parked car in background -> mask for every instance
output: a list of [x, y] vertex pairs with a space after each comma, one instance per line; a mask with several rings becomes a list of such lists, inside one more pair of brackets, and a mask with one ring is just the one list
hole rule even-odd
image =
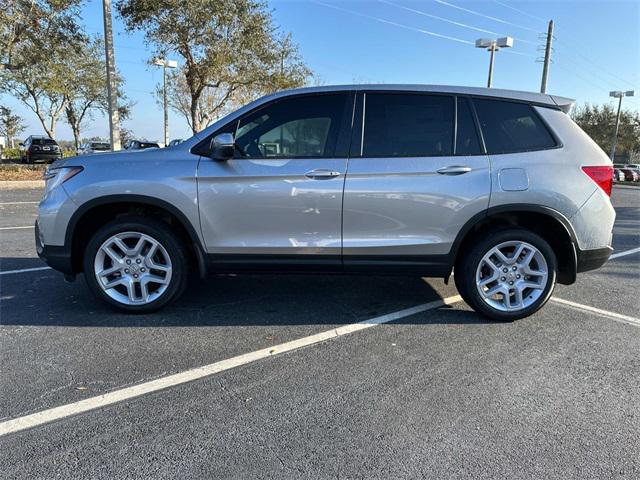
[[155, 148], [160, 148], [158, 143], [136, 140], [130, 140], [125, 146], [125, 150], [141, 150]]
[[178, 145], [183, 142], [183, 139], [172, 139], [167, 146], [170, 147], [172, 147]]
[[640, 164], [628, 164], [623, 168], [627, 168], [635, 171], [640, 174]]
[[222, 119], [174, 148], [70, 158], [46, 171], [47, 184], [35, 228], [36, 251], [52, 267], [63, 272], [69, 281], [82, 271], [92, 293], [109, 304], [127, 312], [150, 312], [171, 303], [186, 290], [190, 269], [202, 275], [210, 272], [304, 272], [417, 275], [449, 279], [452, 271], [460, 296], [477, 311], [504, 322], [532, 315], [550, 299], [556, 283], [573, 284], [578, 273], [598, 268], [609, 259], [615, 212], [610, 201], [613, 168], [610, 159], [568, 116], [573, 100], [551, 95], [484, 88], [401, 85], [359, 85], [306, 88], [284, 91], [261, 98]]
[[111, 145], [107, 142], [92, 141], [84, 143], [76, 150], [77, 155], [88, 155], [98, 153], [102, 153], [111, 151]]
[[51, 163], [56, 160], [62, 158], [62, 152], [56, 141], [46, 136], [36, 135], [31, 135], [23, 142], [19, 144], [21, 151], [21, 162], [25, 164], [42, 163]]
[[620, 168], [616, 168], [614, 169], [613, 180], [616, 182], [625, 181], [625, 175]]
[[631, 181], [636, 182], [640, 181], [640, 174], [634, 170], [633, 170], [629, 168], [623, 168], [619, 170], [625, 175], [625, 181]]

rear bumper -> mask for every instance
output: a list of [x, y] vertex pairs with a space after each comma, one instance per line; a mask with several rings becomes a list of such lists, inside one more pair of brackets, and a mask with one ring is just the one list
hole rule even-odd
[[583, 250], [577, 249], [577, 273], [579, 273], [597, 269], [606, 263], [613, 251], [612, 247], [609, 246], [601, 248], [588, 250]]
[[65, 246], [57, 246], [45, 245], [40, 234], [38, 223], [36, 221], [35, 228], [35, 240], [37, 255], [46, 262], [50, 267], [67, 275], [72, 275], [74, 274], [72, 262], [71, 250]]

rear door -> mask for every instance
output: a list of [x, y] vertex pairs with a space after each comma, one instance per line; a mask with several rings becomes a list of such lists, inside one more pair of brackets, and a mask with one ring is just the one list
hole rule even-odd
[[279, 262], [283, 265], [305, 264], [333, 268], [341, 266], [342, 195], [346, 170], [353, 112], [354, 95], [348, 92], [287, 97], [270, 103], [251, 112], [217, 132], [234, 133], [237, 148], [236, 157], [226, 161], [216, 161], [202, 156], [198, 171], [198, 185], [201, 225], [208, 253], [215, 255], [217, 263], [233, 262], [237, 265]]
[[458, 232], [467, 220], [488, 207], [490, 192], [490, 173], [488, 157], [484, 153], [471, 103], [468, 98], [426, 93], [384, 92], [365, 92], [358, 100], [356, 116], [361, 122], [352, 146], [344, 192], [343, 249], [345, 268], [355, 270], [371, 267], [412, 268], [421, 271], [442, 267]]

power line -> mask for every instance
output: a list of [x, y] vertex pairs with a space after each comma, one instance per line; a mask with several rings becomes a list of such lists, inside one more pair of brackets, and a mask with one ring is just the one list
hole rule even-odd
[[382, 23], [395, 26], [401, 28], [420, 33], [456, 42], [470, 45], [474, 45], [473, 42], [451, 36], [441, 34], [418, 28], [412, 27], [395, 22], [354, 11], [317, 1], [312, 1], [312, 3], [355, 15]]
[[[624, 79], [617, 75], [612, 73], [607, 69], [594, 63], [591, 59], [582, 53], [575, 45], [571, 45], [566, 39], [558, 39], [555, 43], [560, 43], [565, 45], [571, 48], [575, 54], [583, 59], [582, 61], [588, 64], [599, 72], [605, 73], [611, 77], [628, 85], [632, 87], [637, 87], [637, 83], [629, 82], [628, 80]], [[584, 66], [581, 68], [585, 68]]]
[[510, 9], [534, 19], [538, 20], [542, 22], [546, 22], [547, 20], [524, 11], [512, 6], [508, 4], [506, 4], [497, 0], [491, 0], [495, 3], [502, 6]]
[[[419, 10], [408, 7], [390, 2], [386, 0], [378, 0], [379, 2], [424, 16], [445, 22], [458, 26], [469, 29], [498, 36], [506, 36], [506, 34], [492, 31], [480, 28], [460, 22], [455, 21], [442, 17]], [[515, 37], [512, 37], [517, 41], [533, 45], [537, 45], [537, 43]]]
[[536, 33], [539, 33], [539, 30], [534, 29], [521, 25], [517, 24], [495, 17], [491, 16], [469, 9], [452, 4], [443, 0], [433, 0], [440, 4], [444, 5], [475, 15], [492, 20], [493, 21], [509, 25], [526, 30]]

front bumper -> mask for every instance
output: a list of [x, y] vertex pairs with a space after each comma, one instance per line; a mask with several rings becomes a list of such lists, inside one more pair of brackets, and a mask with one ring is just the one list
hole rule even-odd
[[35, 240], [37, 255], [46, 262], [50, 267], [67, 275], [72, 276], [74, 275], [71, 252], [70, 249], [65, 246], [53, 246], [44, 244], [42, 235], [40, 233], [38, 222], [35, 223]]
[[597, 269], [606, 263], [613, 251], [612, 247], [608, 246], [602, 248], [586, 250], [577, 249], [577, 273], [579, 273]]

